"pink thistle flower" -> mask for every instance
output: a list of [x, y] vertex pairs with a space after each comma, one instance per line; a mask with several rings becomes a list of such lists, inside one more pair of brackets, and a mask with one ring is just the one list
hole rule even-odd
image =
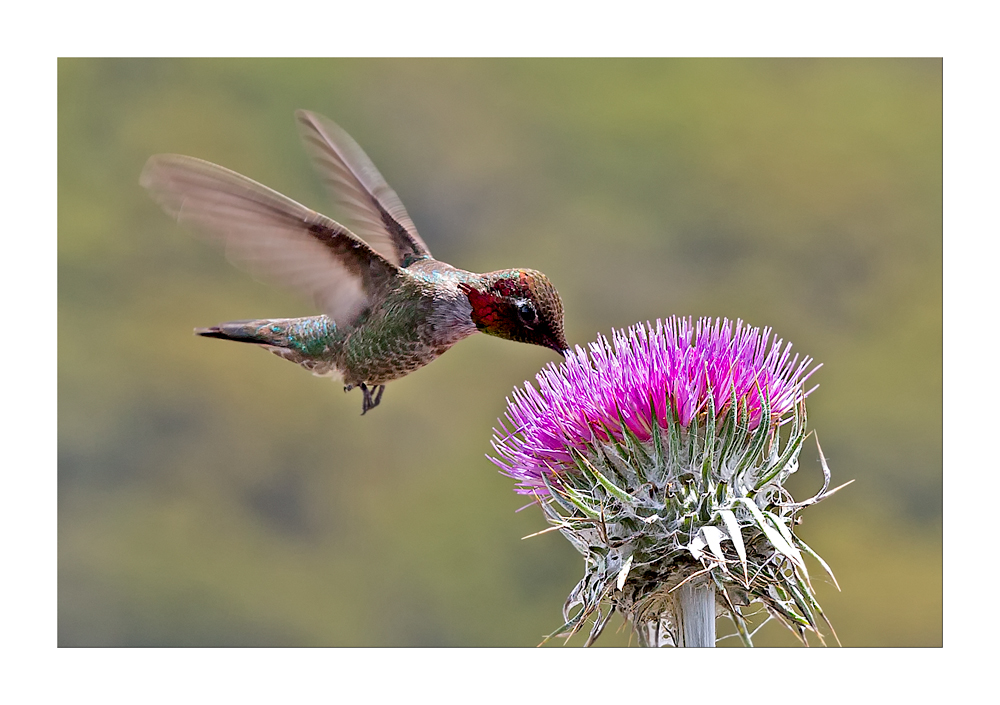
[[552, 635], [572, 635], [590, 619], [593, 623], [587, 643], [597, 638], [615, 610], [626, 616], [644, 645], [714, 645], [715, 606], [729, 614], [743, 643], [751, 645], [751, 631], [740, 607], [757, 602], [804, 641], [808, 630], [820, 636], [817, 618], [826, 619], [815, 599], [803, 555], [812, 555], [829, 572], [827, 565], [793, 531], [800, 510], [829, 496], [829, 471], [821, 454], [824, 482], [819, 494], [796, 503], [783, 484], [798, 468], [798, 456], [806, 434], [805, 399], [813, 390], [804, 384], [818, 368], [810, 357], [797, 355], [770, 331], [723, 319], [671, 318], [654, 324], [637, 325], [570, 352], [559, 366], [550, 364], [537, 375], [538, 384], [515, 389], [493, 439], [494, 463], [516, 482], [516, 492], [533, 495], [547, 519], [585, 558], [585, 574], [562, 608], [565, 624]]
[[718, 424], [728, 415], [745, 408], [745, 431], [753, 431], [760, 425], [766, 407], [769, 424], [788, 422], [790, 413], [815, 387], [804, 392], [803, 383], [819, 368], [809, 356], [791, 355], [792, 344], [771, 336], [771, 328], [751, 328], [739, 320], [701, 318], [693, 325], [690, 318], [673, 317], [653, 324], [637, 324], [624, 331], [612, 331], [612, 343], [602, 336], [589, 345], [589, 354], [578, 345], [558, 367], [552, 362], [537, 375], [538, 389], [526, 382], [524, 389], [515, 389], [504, 420], [500, 422], [492, 444], [500, 457], [491, 459], [509, 476], [517, 481], [519, 494], [548, 494], [541, 476], [576, 468], [571, 449], [582, 450], [591, 441], [624, 440], [625, 428], [643, 442], [651, 439], [653, 422], [665, 430], [674, 422], [687, 429], [698, 414], [705, 415], [711, 403]]

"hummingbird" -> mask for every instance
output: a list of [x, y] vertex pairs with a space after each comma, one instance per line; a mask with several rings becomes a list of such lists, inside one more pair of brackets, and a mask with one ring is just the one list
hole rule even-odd
[[170, 154], [153, 155], [146, 163], [139, 182], [169, 215], [224, 249], [232, 263], [311, 298], [323, 314], [304, 317], [232, 321], [193, 331], [200, 336], [255, 344], [318, 375], [342, 379], [345, 391], [361, 387], [363, 415], [379, 404], [387, 382], [398, 379], [431, 362], [457, 342], [478, 331], [509, 340], [548, 347], [563, 355], [568, 348], [564, 334], [562, 301], [556, 289], [544, 274], [532, 269], [508, 269], [476, 274], [434, 259], [398, 197], [357, 143], [338, 124], [313, 112], [296, 111], [299, 133], [317, 171], [354, 230], [234, 171], [197, 158]]

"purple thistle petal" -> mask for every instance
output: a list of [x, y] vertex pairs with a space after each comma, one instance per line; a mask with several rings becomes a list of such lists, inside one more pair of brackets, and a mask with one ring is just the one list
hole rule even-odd
[[763, 394], [770, 410], [769, 424], [781, 424], [788, 413], [816, 387], [804, 392], [804, 383], [818, 368], [810, 357], [791, 356], [791, 345], [773, 335], [770, 328], [759, 329], [747, 326], [740, 320], [702, 318], [693, 324], [691, 318], [672, 317], [654, 324], [637, 324], [626, 330], [613, 330], [610, 340], [602, 335], [585, 349], [577, 345], [557, 367], [552, 362], [536, 375], [537, 389], [529, 383], [513, 390], [504, 419], [499, 419], [492, 443], [498, 457], [491, 459], [503, 473], [517, 481], [516, 492], [548, 494], [541, 476], [575, 468], [571, 450], [586, 452], [588, 444], [608, 441], [609, 431], [620, 442], [627, 431], [642, 441], [650, 441], [653, 422], [666, 429], [672, 416], [686, 428], [698, 414], [706, 414], [710, 395], [717, 420], [732, 412], [733, 396], [749, 412], [748, 433], [761, 424]]

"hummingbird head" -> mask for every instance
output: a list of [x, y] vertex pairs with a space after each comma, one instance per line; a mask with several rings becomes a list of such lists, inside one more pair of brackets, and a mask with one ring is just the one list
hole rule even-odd
[[568, 349], [563, 328], [563, 309], [561, 299], [557, 291], [546, 276], [540, 272], [528, 269], [494, 271], [483, 275], [474, 283], [464, 283], [460, 285], [472, 307], [471, 318], [478, 330], [491, 335], [519, 342], [530, 343], [550, 348], [562, 354]]

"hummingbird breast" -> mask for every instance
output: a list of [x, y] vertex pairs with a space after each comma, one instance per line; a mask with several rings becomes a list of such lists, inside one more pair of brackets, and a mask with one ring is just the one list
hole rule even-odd
[[400, 270], [400, 275], [391, 290], [378, 300], [373, 301], [371, 307], [357, 322], [345, 340], [340, 364], [345, 384], [360, 384], [379, 385], [404, 376], [430, 362], [459, 341], [478, 330], [471, 319], [471, 305], [458, 284], [475, 275], [427, 258]]

